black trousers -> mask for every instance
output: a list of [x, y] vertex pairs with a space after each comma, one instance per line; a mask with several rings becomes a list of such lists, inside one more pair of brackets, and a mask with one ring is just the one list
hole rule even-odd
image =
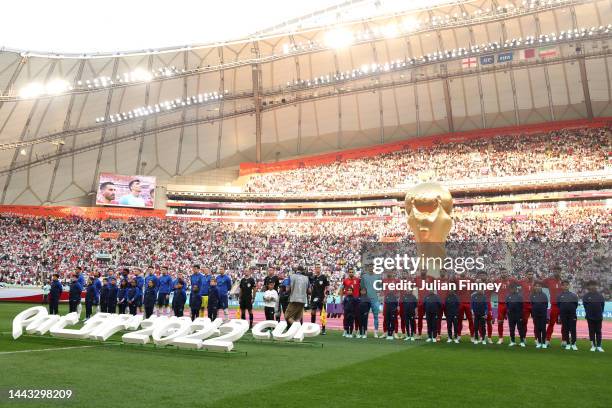
[[588, 326], [589, 330], [589, 338], [593, 345], [597, 347], [601, 347], [602, 343], [602, 320], [597, 320], [587, 319]]
[[53, 315], [54, 314], [59, 314], [58, 312], [59, 304], [59, 300], [51, 299], [49, 301], [49, 314]]
[[395, 329], [395, 323], [397, 316], [397, 308], [386, 307], [385, 312], [384, 320], [386, 323], [386, 327], [383, 329], [388, 332], [387, 333], [388, 336], [393, 336]]
[[108, 304], [106, 308], [107, 313], [111, 313], [115, 314], [117, 311], [116, 303], [111, 303], [113, 304]]
[[345, 325], [344, 329], [348, 334], [352, 334], [354, 325], [355, 317], [353, 313], [346, 313], [346, 310], [345, 312]]
[[86, 316], [87, 320], [92, 314], [92, 310], [93, 304], [92, 302], [88, 302], [87, 301], [85, 302]]
[[192, 321], [199, 317], [199, 314], [200, 308], [191, 308], [191, 319]]
[[406, 313], [405, 314], [405, 319], [406, 331], [406, 335], [409, 337], [414, 337], [416, 333], [416, 320], [414, 315], [410, 316]]
[[429, 339], [430, 338], [436, 338], [438, 333], [437, 332], [438, 315], [435, 313], [426, 313], [427, 331]]
[[153, 313], [154, 309], [154, 305], [145, 305], [145, 319], [149, 318]]
[[544, 344], [546, 341], [546, 315], [539, 316], [535, 315], [531, 315], [534, 322], [535, 331], [534, 336], [539, 344]]
[[77, 309], [80, 302], [80, 298], [79, 300], [73, 299], [69, 299], [69, 312], [77, 312]]
[[365, 313], [361, 313], [359, 316], [359, 333], [360, 335], [364, 335], [367, 333], [369, 312], [367, 310]]
[[174, 309], [173, 310], [174, 316], [178, 317], [182, 317], [184, 313], [184, 306], [176, 306], [172, 308]]
[[563, 313], [560, 317], [561, 321], [562, 340], [567, 342], [569, 344], [574, 345], [576, 342], [576, 334], [577, 318], [575, 314], [571, 315], [563, 315]]
[[515, 342], [515, 337], [516, 329], [518, 329], [520, 340], [522, 342], [524, 342], [526, 335], [525, 330], [525, 326], [523, 322], [522, 317], [515, 318], [511, 317], [510, 316], [508, 322], [509, 320], [510, 337], [512, 342]]
[[275, 308], [273, 307], [264, 307], [264, 312], [266, 321], [267, 320], [274, 320], [275, 316]]
[[217, 318], [218, 310], [218, 309], [209, 307], [208, 310], [208, 317], [213, 321]]
[[459, 324], [458, 317], [456, 316], [447, 316], [446, 319], [447, 328], [448, 336], [450, 339], [457, 338], [458, 336], [458, 330]]
[[486, 337], [486, 316], [478, 316], [474, 315], [474, 336], [476, 340], [479, 340], [479, 337], [484, 340]]
[[106, 312], [112, 313], [115, 311], [109, 311], [109, 308], [107, 303], [105, 302], [100, 302], [100, 311], [103, 313], [108, 313]]
[[125, 303], [119, 303], [119, 314], [125, 314], [127, 308], [127, 304]]
[[133, 302], [128, 305], [129, 311], [130, 314], [135, 315], [137, 314], [137, 306], [136, 302]]

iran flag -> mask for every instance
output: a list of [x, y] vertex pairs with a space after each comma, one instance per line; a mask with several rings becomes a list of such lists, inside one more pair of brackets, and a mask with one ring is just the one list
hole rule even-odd
[[467, 68], [476, 67], [477, 65], [477, 58], [475, 57], [468, 57], [470, 58], [466, 58], [462, 59], [462, 68]]
[[541, 58], [549, 58], [556, 57], [557, 55], [557, 51], [556, 47], [550, 47], [546, 48], [539, 48], [538, 50], [540, 59]]

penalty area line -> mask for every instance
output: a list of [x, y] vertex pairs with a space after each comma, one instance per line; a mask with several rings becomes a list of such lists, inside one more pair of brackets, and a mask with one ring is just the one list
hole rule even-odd
[[4, 352], [0, 352], [0, 355], [5, 355], [21, 353], [41, 352], [48, 351], [56, 351], [63, 350], [76, 349], [89, 348], [98, 347], [95, 345], [88, 345], [86, 346], [73, 346], [67, 347], [47, 348], [41, 349], [21, 350]]

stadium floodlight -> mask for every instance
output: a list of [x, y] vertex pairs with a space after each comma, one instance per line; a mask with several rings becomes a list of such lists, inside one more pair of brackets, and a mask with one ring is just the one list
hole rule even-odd
[[47, 83], [45, 87], [45, 92], [50, 95], [58, 95], [66, 92], [71, 89], [69, 82], [65, 80], [61, 79], [56, 79]]
[[325, 33], [324, 42], [327, 47], [336, 49], [345, 48], [349, 46], [353, 43], [354, 39], [353, 33], [343, 28], [338, 28]]
[[133, 70], [129, 75], [129, 78], [134, 82], [138, 81], [147, 82], [151, 81], [153, 78], [153, 74], [140, 68]]
[[22, 98], [35, 98], [41, 95], [45, 92], [45, 88], [42, 84], [37, 82], [33, 82], [23, 87], [19, 92], [19, 96]]
[[418, 21], [413, 18], [405, 18], [402, 23], [403, 30], [406, 32], [411, 32], [416, 30], [419, 29], [420, 25], [419, 21]]
[[391, 23], [386, 25], [381, 29], [381, 30], [385, 38], [389, 39], [397, 37], [399, 34], [399, 30], [396, 24]]

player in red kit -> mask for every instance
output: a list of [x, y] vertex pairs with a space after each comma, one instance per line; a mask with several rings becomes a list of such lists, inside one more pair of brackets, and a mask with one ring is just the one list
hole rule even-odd
[[[348, 275], [342, 282], [342, 301], [344, 298], [344, 296], [348, 295], [349, 288], [351, 288], [353, 294], [355, 293], [360, 294], [360, 279], [355, 276], [353, 267], [349, 267], [348, 271]], [[354, 331], [358, 331], [359, 326], [358, 319], [355, 319], [354, 326]], [[343, 315], [343, 327], [346, 327], [346, 312]]]
[[458, 328], [458, 338], [460, 338], [462, 333], [464, 315], [467, 320], [471, 339], [473, 342], [474, 338], [474, 325], [471, 308], [471, 291], [465, 287], [462, 289], [460, 285], [460, 280], [468, 281], [469, 284], [472, 281], [462, 276], [454, 277], [458, 288], [457, 292], [459, 296], [460, 302], [458, 318], [459, 319]]
[[[531, 314], [531, 304], [530, 297], [535, 281], [534, 275], [533, 271], [527, 271], [525, 279], [521, 280], [519, 283], [522, 288], [523, 298], [523, 318], [524, 332], [527, 332], [528, 321]], [[534, 324], [534, 334], [535, 332], [535, 322]]]
[[497, 344], [503, 344], [504, 338], [504, 322], [507, 317], [507, 306], [505, 300], [507, 296], [511, 293], [511, 287], [515, 284], [514, 280], [508, 278], [508, 273], [503, 269], [500, 274], [500, 279], [498, 283], [502, 284], [501, 285], [498, 294], [498, 311], [497, 315], [498, 327], [498, 340]]
[[423, 284], [422, 282], [424, 281], [429, 283], [432, 282], [433, 278], [427, 275], [427, 269], [421, 269], [419, 276], [416, 277], [416, 284], [418, 291], [417, 316], [417, 328], [418, 338], [420, 339], [422, 335], [423, 319], [425, 314], [424, 303], [424, 299], [428, 292], [427, 290], [420, 290]]
[[[546, 344], [549, 345], [554, 329], [555, 324], [559, 318], [560, 312], [556, 300], [562, 291], [561, 278], [561, 271], [560, 267], [556, 266], [553, 269], [553, 276], [545, 279], [543, 282], [549, 291], [549, 300], [551, 305], [550, 318], [547, 328], [546, 335]], [[566, 345], [568, 339], [562, 337], [562, 348]]]

